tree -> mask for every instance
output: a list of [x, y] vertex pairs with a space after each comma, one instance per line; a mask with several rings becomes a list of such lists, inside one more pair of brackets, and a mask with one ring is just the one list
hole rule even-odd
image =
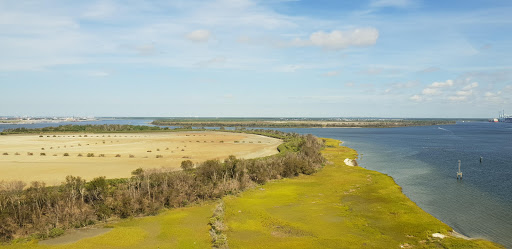
[[181, 162], [181, 166], [182, 170], [187, 171], [189, 171], [193, 169], [194, 167], [193, 162], [190, 160], [185, 160]]

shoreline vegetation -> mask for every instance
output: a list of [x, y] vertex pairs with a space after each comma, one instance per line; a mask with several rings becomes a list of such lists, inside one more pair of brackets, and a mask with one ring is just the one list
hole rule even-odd
[[357, 128], [388, 128], [395, 127], [418, 126], [445, 125], [457, 123], [453, 120], [442, 120], [434, 119], [430, 120], [386, 119], [254, 119], [250, 118], [244, 119], [237, 119], [223, 118], [215, 119], [203, 118], [187, 119], [177, 118], [175, 119], [159, 119], [155, 120], [150, 124], [162, 126], [200, 127], [249, 127], [272, 128]]
[[304, 136], [292, 133], [285, 133], [277, 131], [245, 131], [249, 133], [281, 138], [285, 142], [278, 147], [280, 152], [273, 156], [255, 159], [237, 159], [233, 155], [223, 161], [209, 160], [196, 165], [190, 160], [182, 161], [181, 171], [161, 169], [139, 169], [132, 171], [132, 178], [116, 179], [108, 179], [99, 176], [88, 182], [79, 176], [68, 176], [61, 185], [48, 187], [44, 182], [31, 182], [27, 189], [26, 183], [20, 181], [10, 182], [0, 182], [0, 240], [15, 242], [56, 237], [64, 233], [65, 229], [82, 227], [105, 221], [113, 217], [124, 218], [157, 214], [164, 208], [176, 208], [219, 198], [227, 194], [234, 194], [270, 180], [296, 176], [300, 174], [311, 174], [317, 171], [323, 162], [323, 158], [320, 153], [321, 143], [312, 135]]
[[[451, 228], [424, 211], [402, 193], [400, 188], [391, 177], [375, 171], [345, 165], [344, 160], [357, 158], [357, 151], [339, 145], [340, 141], [269, 130], [247, 130], [238, 132], [248, 132], [282, 138], [285, 142], [279, 147], [280, 153], [269, 157], [247, 160], [230, 157], [223, 161], [211, 160], [195, 165], [188, 161], [182, 161], [182, 171], [148, 170], [134, 170], [130, 179], [107, 179], [99, 177], [87, 182], [79, 177], [69, 176], [60, 186], [46, 187], [44, 183], [34, 182], [27, 188], [20, 182], [1, 182], [0, 187], [0, 240], [4, 241], [4, 248], [49, 248], [38, 244], [38, 240], [61, 236], [68, 229], [101, 224], [112, 230], [104, 234], [55, 247], [103, 248], [120, 247], [126, 248], [157, 247], [201, 248], [212, 246], [218, 248], [314, 248], [358, 248], [362, 247], [389, 248], [504, 248], [492, 242], [479, 239], [466, 240], [452, 235]], [[437, 232], [447, 237], [440, 239]]]

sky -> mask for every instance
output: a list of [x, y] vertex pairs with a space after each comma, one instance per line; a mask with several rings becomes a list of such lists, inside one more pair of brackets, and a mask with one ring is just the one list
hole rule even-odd
[[0, 0], [0, 116], [126, 116], [203, 117], [384, 117], [409, 118], [495, 118], [501, 110], [512, 112], [512, 0], [458, 1], [416, 0], [362, 0], [358, 1], [296, 0], [178, 0], [168, 1], [110, 0], [104, 1]]

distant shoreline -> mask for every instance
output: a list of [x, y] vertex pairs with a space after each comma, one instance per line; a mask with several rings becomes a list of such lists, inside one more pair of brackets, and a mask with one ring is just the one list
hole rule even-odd
[[57, 123], [74, 122], [78, 122], [76, 123], [83, 122], [92, 121], [96, 121], [99, 119], [89, 119], [77, 120], [69, 119], [71, 120], [66, 120], [42, 119], [38, 119], [34, 120], [0, 120], [0, 125], [17, 125], [30, 124], [49, 123]]
[[453, 120], [345, 120], [341, 121], [335, 120], [287, 120], [283, 121], [271, 120], [228, 120], [202, 120], [200, 119], [196, 120], [185, 119], [181, 120], [155, 120], [150, 124], [160, 126], [171, 126], [194, 127], [231, 127], [252, 128], [256, 127], [263, 128], [389, 128], [398, 127], [421, 126], [448, 125], [457, 123]]

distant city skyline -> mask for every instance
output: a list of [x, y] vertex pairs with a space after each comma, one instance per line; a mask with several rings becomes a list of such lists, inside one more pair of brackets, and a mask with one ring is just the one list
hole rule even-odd
[[379, 117], [406, 118], [494, 118], [501, 111], [512, 113], [512, 3], [504, 0], [476, 1], [377, 0], [359, 1], [242, 0], [186, 1], [20, 1], [0, 0], [0, 116], [167, 117]]

